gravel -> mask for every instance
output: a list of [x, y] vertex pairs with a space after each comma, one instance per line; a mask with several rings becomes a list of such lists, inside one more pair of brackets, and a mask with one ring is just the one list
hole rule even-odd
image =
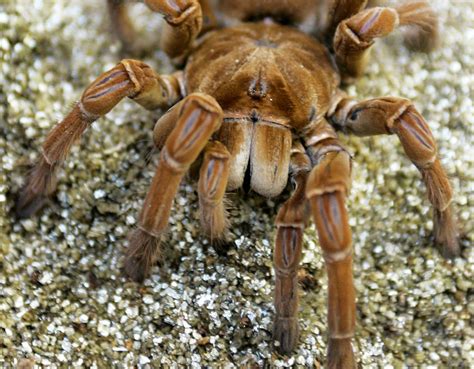
[[[195, 185], [189, 181], [183, 184], [173, 211], [165, 248], [168, 261], [140, 286], [125, 279], [120, 269], [129, 231], [133, 227], [156, 165], [156, 155], [152, 155], [151, 129], [162, 112], [146, 112], [127, 100], [94, 125], [73, 150], [61, 171], [56, 199], [39, 216], [16, 222], [11, 213], [15, 196], [48, 131], [63, 116], [88, 83], [120, 59], [119, 45], [109, 32], [104, 1], [49, 1], [3, 0], [0, 9], [0, 367], [46, 367], [51, 368], [212, 367], [221, 368], [260, 367], [320, 367], [325, 361], [326, 339], [326, 278], [314, 228], [307, 229], [301, 275], [305, 275], [301, 297], [301, 339], [292, 357], [281, 357], [271, 351], [273, 273], [272, 268], [273, 221], [279, 201], [231, 193], [232, 245], [225, 256], [218, 254], [200, 233]], [[410, 53], [403, 47], [400, 35], [393, 35], [376, 46], [367, 74], [347, 90], [360, 98], [384, 95], [397, 95], [412, 98], [429, 123], [439, 144], [440, 155], [454, 186], [457, 214], [464, 231], [462, 257], [446, 262], [432, 245], [430, 208], [417, 170], [409, 163], [395, 137], [344, 140], [354, 156], [353, 189], [348, 201], [354, 238], [358, 320], [354, 345], [360, 365], [366, 368], [466, 368], [474, 366], [473, 297], [474, 263], [473, 241], [474, 169], [473, 132], [474, 4], [469, 1], [448, 2], [437, 0], [431, 2], [442, 18], [442, 45], [432, 55]], [[159, 19], [139, 4], [132, 11], [144, 21], [141, 31], [154, 50]], [[160, 51], [151, 51], [144, 60], [161, 72], [169, 72], [170, 64]]]

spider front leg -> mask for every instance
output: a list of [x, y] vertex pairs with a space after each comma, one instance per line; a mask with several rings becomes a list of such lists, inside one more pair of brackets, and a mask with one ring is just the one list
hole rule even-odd
[[[188, 96], [167, 114], [165, 126], [169, 125], [172, 121], [169, 117], [176, 117], [175, 124], [165, 142], [160, 154], [160, 159], [151, 185], [139, 217], [138, 227], [131, 235], [125, 262], [125, 271], [134, 281], [143, 281], [149, 273], [151, 267], [159, 258], [161, 236], [167, 227], [172, 204], [182, 178], [192, 164], [206, 145], [211, 136], [221, 125], [223, 113], [215, 99], [208, 95], [195, 93]], [[157, 126], [161, 127], [160, 121]]]
[[344, 369], [355, 368], [355, 362], [351, 342], [354, 333], [355, 323], [355, 292], [352, 274], [352, 239], [345, 202], [349, 186], [351, 166], [349, 155], [333, 138], [319, 144], [322, 149], [316, 157], [317, 164], [312, 170], [306, 185], [306, 195], [310, 202], [312, 212], [322, 249], [328, 276], [328, 316], [329, 332], [328, 355], [328, 369]]
[[55, 171], [67, 156], [73, 143], [78, 140], [87, 128], [96, 120], [107, 113], [125, 97], [129, 97], [147, 109], [170, 106], [180, 98], [180, 74], [161, 76], [155, 73], [148, 65], [136, 60], [123, 60], [113, 68], [100, 76], [86, 88], [80, 100], [66, 117], [60, 123], [56, 125], [48, 135], [43, 145], [42, 157], [33, 170], [20, 194], [16, 207], [16, 212], [19, 217], [29, 217], [42, 207], [56, 187], [56, 178]]
[[327, 20], [323, 32], [325, 40], [331, 43], [336, 29], [340, 22], [348, 18], [357, 13], [361, 10], [364, 9], [367, 3], [367, 0], [334, 0], [330, 1], [321, 1], [321, 10], [325, 14], [319, 14], [319, 17], [323, 18], [327, 15]]
[[435, 241], [442, 246], [442, 252], [445, 257], [453, 257], [459, 255], [460, 251], [456, 224], [451, 205], [452, 199], [452, 188], [447, 176], [441, 164], [437, 151], [436, 143], [428, 125], [422, 116], [409, 100], [395, 97], [386, 97], [367, 100], [357, 103], [349, 99], [343, 99], [338, 103], [330, 117], [335, 126], [345, 132], [361, 136], [369, 136], [381, 134], [396, 134], [400, 140], [406, 154], [420, 172], [427, 188], [429, 199], [434, 209], [434, 231]]
[[412, 1], [395, 8], [383, 7], [375, 7], [364, 10], [341, 22], [337, 27], [334, 39], [334, 48], [337, 63], [344, 77], [348, 80], [355, 77], [359, 77], [364, 71], [368, 61], [369, 52], [376, 38], [385, 37], [399, 26], [410, 26], [409, 40], [407, 40], [410, 45], [419, 49], [428, 50], [432, 49], [436, 44], [438, 32], [438, 18], [427, 1], [421, 1]]
[[167, 53], [171, 57], [176, 57], [180, 56], [186, 52], [191, 44], [200, 33], [202, 26], [202, 10], [198, 0], [145, 0], [146, 5], [152, 10], [160, 13], [164, 15], [166, 22], [164, 25], [161, 38], [161, 49]]
[[275, 284], [275, 295], [274, 299], [275, 311], [275, 317], [273, 327], [273, 340], [278, 342], [277, 350], [283, 354], [289, 354], [295, 348], [299, 336], [298, 313], [298, 279], [297, 274], [302, 252], [303, 242], [303, 232], [308, 220], [308, 212], [307, 201], [305, 197], [305, 189], [307, 177], [310, 169], [310, 161], [304, 150], [304, 148], [300, 142], [294, 142], [292, 149], [290, 175], [294, 181], [295, 189], [292, 195], [281, 207], [276, 218], [277, 231], [274, 254]]

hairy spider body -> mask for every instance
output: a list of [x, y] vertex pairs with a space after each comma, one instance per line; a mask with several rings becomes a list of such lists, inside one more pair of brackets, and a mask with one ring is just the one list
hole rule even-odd
[[[165, 21], [161, 42], [163, 50], [185, 62], [184, 70], [168, 75], [157, 74], [146, 64], [136, 60], [125, 59], [91, 83], [70, 113], [50, 132], [43, 146], [43, 154], [20, 195], [17, 205], [18, 216], [31, 216], [55, 190], [55, 173], [74, 143], [91, 123], [107, 113], [126, 96], [148, 109], [170, 108], [156, 123], [153, 134], [155, 144], [161, 151], [155, 174], [138, 220], [138, 227], [131, 234], [125, 262], [125, 271], [133, 280], [142, 281], [160, 256], [160, 241], [167, 227], [174, 198], [184, 175], [192, 165], [199, 165], [198, 193], [202, 228], [212, 241], [226, 241], [229, 223], [224, 204], [225, 192], [242, 187], [268, 197], [280, 195], [290, 177], [294, 187], [291, 195], [281, 206], [275, 221], [277, 227], [274, 256], [275, 282], [275, 315], [273, 333], [278, 351], [288, 354], [298, 342], [298, 268], [302, 252], [304, 229], [312, 217], [317, 229], [328, 276], [328, 367], [333, 368], [353, 368], [355, 364], [351, 343], [355, 328], [355, 292], [352, 279], [352, 240], [345, 203], [350, 186], [351, 158], [338, 139], [336, 130], [360, 136], [392, 134], [398, 137], [407, 155], [420, 171], [434, 212], [435, 239], [445, 256], [459, 255], [458, 236], [451, 206], [452, 190], [437, 153], [436, 144], [427, 123], [409, 100], [395, 97], [385, 97], [356, 102], [340, 89], [341, 80], [347, 82], [363, 74], [374, 39], [387, 35], [400, 26], [411, 25], [410, 44], [425, 48], [436, 44], [436, 17], [426, 1], [412, 1], [395, 8], [378, 7], [365, 9], [366, 0], [318, 2], [258, 1], [253, 4], [228, 0], [219, 1], [219, 10], [228, 18], [242, 21], [259, 20], [229, 28], [218, 29], [215, 5], [203, 0], [144, 0], [151, 9], [165, 15]], [[114, 27], [126, 47], [131, 50], [133, 34], [122, 0], [108, 0]], [[321, 42], [294, 27], [275, 24], [282, 18], [297, 25], [318, 14], [318, 9], [327, 9], [313, 24], [325, 25], [318, 30]]]
[[310, 37], [294, 29], [274, 24], [256, 23], [229, 28], [209, 34], [191, 54], [184, 72], [185, 84], [189, 93], [197, 92], [207, 94], [214, 97], [223, 110], [223, 124], [214, 137], [227, 147], [231, 155], [230, 171], [227, 189], [234, 190], [243, 186], [246, 172], [251, 190], [270, 198], [279, 195], [286, 185], [288, 177], [292, 136], [320, 118], [328, 111], [330, 102], [339, 82], [339, 78], [326, 47]]

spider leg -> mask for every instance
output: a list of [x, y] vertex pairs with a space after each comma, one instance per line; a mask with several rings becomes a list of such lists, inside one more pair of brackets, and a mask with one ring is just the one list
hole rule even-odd
[[339, 23], [355, 14], [364, 9], [367, 3], [367, 0], [325, 0], [320, 2], [324, 4], [321, 8], [321, 12], [324, 12], [324, 14], [319, 14], [320, 17], [327, 17], [326, 25], [323, 30], [324, 38], [330, 45], [334, 36], [335, 31]]
[[[313, 153], [312, 158], [316, 164], [311, 172], [306, 185], [306, 195], [310, 202], [313, 218], [316, 225], [328, 275], [328, 318], [329, 332], [328, 355], [328, 368], [335, 369], [342, 369], [355, 368], [355, 361], [352, 349], [351, 340], [354, 334], [355, 322], [355, 292], [352, 274], [352, 238], [345, 203], [345, 199], [349, 190], [350, 184], [351, 161], [350, 156], [335, 138], [328, 138], [311, 145], [309, 149]], [[310, 142], [312, 138], [308, 138], [306, 142]]]
[[217, 102], [209, 95], [194, 93], [182, 100], [170, 113], [178, 117], [174, 127], [165, 142], [160, 154], [160, 159], [151, 185], [144, 202], [142, 210], [139, 216], [138, 228], [132, 233], [125, 261], [125, 271], [134, 281], [142, 281], [147, 276], [152, 265], [158, 259], [160, 250], [159, 248], [161, 237], [167, 227], [172, 204], [182, 178], [192, 164], [206, 145], [211, 136], [221, 125], [223, 113]]
[[202, 24], [202, 28], [201, 32], [206, 32], [214, 29], [218, 27], [218, 21], [215, 13], [212, 6], [209, 2], [213, 0], [199, 0], [199, 2], [201, 6], [203, 18]]
[[100, 76], [87, 87], [80, 100], [66, 117], [60, 123], [56, 125], [48, 135], [43, 145], [42, 156], [21, 192], [16, 207], [16, 212], [19, 217], [29, 217], [43, 206], [50, 195], [54, 192], [56, 183], [55, 172], [58, 167], [65, 159], [73, 143], [78, 140], [86, 129], [96, 120], [107, 113], [125, 97], [129, 97], [146, 108], [151, 109], [168, 106], [172, 104], [180, 98], [179, 75], [160, 76], [144, 63], [133, 60], [123, 60], [113, 68]]
[[339, 102], [330, 116], [333, 123], [339, 128], [345, 132], [361, 136], [368, 136], [380, 134], [397, 134], [406, 154], [421, 173], [424, 182], [427, 188], [429, 200], [434, 208], [434, 231], [435, 241], [442, 246], [442, 251], [445, 257], [453, 257], [459, 255], [460, 251], [456, 223], [451, 204], [452, 200], [452, 190], [451, 185], [439, 159], [435, 140], [428, 125], [422, 116], [416, 109], [410, 100], [394, 97], [384, 97], [362, 101], [358, 103], [348, 98], [344, 98]]
[[201, 216], [201, 224], [205, 232], [210, 238], [212, 242], [216, 242], [225, 241], [225, 235], [228, 228], [229, 221], [225, 210], [224, 197], [229, 176], [230, 162], [230, 154], [226, 147], [220, 142], [213, 141], [206, 146], [202, 165], [200, 171], [198, 188], [200, 212]]
[[336, 61], [346, 81], [359, 76], [364, 72], [368, 60], [369, 52], [376, 38], [385, 37], [399, 26], [411, 26], [408, 43], [414, 47], [418, 44], [418, 49], [430, 50], [436, 45], [438, 30], [438, 18], [426, 0], [412, 1], [395, 8], [385, 7], [375, 7], [364, 10], [341, 22], [336, 29], [333, 46], [336, 56]]
[[305, 188], [307, 177], [311, 167], [309, 158], [306, 154], [303, 145], [298, 141], [294, 141], [291, 155], [290, 174], [295, 183], [295, 190], [291, 196], [280, 208], [276, 219], [277, 231], [274, 254], [275, 283], [276, 287], [274, 296], [275, 316], [273, 327], [273, 340], [279, 342], [278, 351], [283, 354], [289, 354], [295, 347], [299, 337], [298, 314], [298, 279], [297, 274], [302, 252], [303, 242], [303, 233], [309, 217], [308, 206], [305, 196]]
[[130, 53], [134, 55], [139, 54], [142, 49], [142, 45], [137, 45], [138, 39], [132, 22], [128, 14], [125, 0], [107, 0], [107, 3], [112, 29], [115, 34], [121, 42], [123, 49], [126, 53]]
[[198, 0], [145, 0], [145, 4], [153, 11], [161, 13], [165, 18], [166, 22], [163, 26], [162, 34], [160, 42], [161, 44], [161, 49], [171, 57], [178, 57], [185, 53], [201, 31], [202, 27], [202, 10]]
[[[180, 56], [185, 53], [191, 44], [200, 33], [204, 26], [207, 30], [215, 24], [215, 17], [210, 6], [207, 4], [207, 0], [144, 0], [144, 2], [152, 11], [157, 12], [163, 15], [166, 22], [163, 26], [161, 38], [161, 48], [171, 57], [175, 57]], [[127, 13], [125, 0], [107, 0], [112, 26], [115, 32], [122, 43], [126, 51], [133, 51], [137, 49], [138, 38], [136, 37], [133, 25]], [[203, 16], [206, 23], [203, 26]]]

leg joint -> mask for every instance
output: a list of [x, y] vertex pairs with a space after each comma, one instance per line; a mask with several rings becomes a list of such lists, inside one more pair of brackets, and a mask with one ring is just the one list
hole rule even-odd
[[137, 228], [141, 231], [148, 235], [149, 236], [159, 239], [162, 236], [163, 232], [158, 232], [146, 229], [144, 226], [140, 225], [138, 225]]
[[187, 171], [189, 167], [189, 163], [184, 163], [184, 164], [174, 158], [168, 151], [166, 147], [164, 147], [161, 152], [160, 157], [161, 160], [163, 164], [164, 165], [174, 174], [178, 175], [182, 175]]
[[81, 118], [86, 122], [91, 123], [97, 120], [97, 119], [101, 116], [97, 114], [93, 114], [86, 110], [82, 101], [79, 101], [77, 104], [78, 109], [80, 110]]
[[330, 333], [329, 336], [332, 339], [346, 339], [353, 338], [354, 334], [354, 333], [353, 329], [351, 332], [345, 333], [341, 333], [333, 332], [335, 333]]
[[386, 7], [375, 7], [363, 11], [353, 16], [344, 22], [348, 29], [356, 36], [359, 43], [366, 44], [373, 43], [374, 38], [384, 37], [393, 31], [399, 24], [399, 17], [397, 12], [395, 9]]
[[353, 251], [352, 247], [346, 247], [346, 248], [339, 251], [328, 251], [330, 252], [323, 251], [323, 256], [326, 263], [336, 263], [344, 260], [352, 256]]
[[431, 167], [435, 160], [437, 155], [437, 149], [435, 140], [427, 123], [418, 112], [413, 105], [409, 105], [398, 117], [391, 128], [392, 132], [397, 134], [402, 144], [407, 155], [418, 168], [427, 168]]
[[197, 108], [209, 114], [218, 115], [222, 120], [223, 114], [222, 109], [215, 99], [211, 96], [207, 94], [202, 93], [198, 93], [194, 92], [187, 96], [185, 101], [182, 107], [182, 110], [185, 110], [187, 105], [193, 105]]
[[173, 166], [176, 170], [183, 170], [193, 163], [204, 148], [213, 133], [219, 128], [222, 121], [222, 110], [216, 101], [210, 96], [203, 94], [191, 94], [180, 105], [176, 124], [167, 138], [163, 150], [164, 154], [169, 164]]
[[120, 63], [125, 69], [131, 82], [133, 83], [134, 88], [128, 96], [136, 102], [149, 110], [160, 108], [167, 108], [178, 100], [181, 94], [181, 88], [179, 79], [179, 75], [161, 76], [153, 71], [147, 64], [136, 60], [128, 59], [124, 59]]
[[145, 72], [145, 67], [150, 68], [144, 63], [136, 60], [130, 59], [122, 59], [119, 64], [123, 66], [127, 74], [134, 86], [134, 92], [132, 92], [132, 97], [140, 93], [143, 87], [143, 79]]
[[351, 158], [347, 152], [341, 148], [338, 152], [331, 147], [331, 151], [324, 153], [319, 160], [319, 163], [315, 166], [311, 172], [306, 185], [306, 197], [311, 198], [329, 193], [340, 192], [347, 194], [350, 188]]

